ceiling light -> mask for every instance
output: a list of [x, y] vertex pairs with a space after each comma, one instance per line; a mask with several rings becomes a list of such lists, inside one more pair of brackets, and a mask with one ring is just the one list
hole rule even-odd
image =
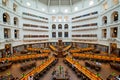
[[60, 22], [63, 20], [59, 19], [59, 23]]
[[77, 11], [78, 11], [78, 7], [75, 7], [74, 10]]
[[95, 1], [91, 0], [89, 3], [90, 6], [94, 4], [94, 2]]
[[56, 19], [53, 21], [56, 22]]
[[66, 19], [64, 19], [64, 22], [66, 22]]
[[44, 7], [43, 9], [42, 7], [42, 11], [45, 11]]
[[55, 10], [53, 8], [52, 12], [55, 13]]
[[68, 11], [68, 9], [65, 9], [65, 13], [69, 12]]
[[27, 4], [26, 2], [27, 6], [31, 6], [31, 5], [28, 1]]

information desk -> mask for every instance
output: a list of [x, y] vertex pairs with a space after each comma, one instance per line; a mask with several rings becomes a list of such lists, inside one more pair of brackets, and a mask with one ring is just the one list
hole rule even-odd
[[53, 57], [49, 59], [45, 62], [36, 68], [34, 69], [23, 77], [21, 80], [28, 80], [28, 77], [35, 74], [35, 73], [39, 73], [45, 69], [48, 65], [52, 63], [55, 59], [54, 57]]
[[48, 53], [43, 53], [41, 54], [32, 54], [21, 56], [17, 56], [6, 58], [0, 58], [0, 62], [8, 60], [8, 61], [12, 61], [23, 60], [33, 58], [46, 57], [48, 56]]
[[119, 63], [120, 59], [120, 58], [115, 57], [103, 56], [90, 54], [85, 54], [77, 53], [73, 53], [72, 56], [75, 57], [79, 57], [92, 59], [104, 60], [113, 61], [118, 61]]
[[102, 79], [90, 71], [86, 68], [81, 66], [78, 62], [74, 61], [72, 58], [68, 57], [66, 57], [66, 60], [75, 67], [81, 72], [85, 75], [92, 80], [102, 80]]

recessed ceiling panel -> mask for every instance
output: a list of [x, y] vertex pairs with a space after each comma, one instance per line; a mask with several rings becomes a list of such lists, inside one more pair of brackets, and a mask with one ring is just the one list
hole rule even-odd
[[48, 0], [39, 0], [40, 2], [46, 5], [48, 5]]
[[50, 4], [51, 6], [58, 5], [59, 5], [59, 0], [50, 0]]
[[70, 0], [61, 0], [61, 5], [70, 5]]

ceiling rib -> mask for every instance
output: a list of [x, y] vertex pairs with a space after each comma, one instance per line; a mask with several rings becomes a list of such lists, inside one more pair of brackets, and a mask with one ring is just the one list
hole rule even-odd
[[48, 11], [49, 13], [50, 4], [51, 0], [48, 0]]

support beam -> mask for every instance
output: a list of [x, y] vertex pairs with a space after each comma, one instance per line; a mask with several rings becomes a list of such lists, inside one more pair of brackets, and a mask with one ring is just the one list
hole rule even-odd
[[70, 8], [72, 13], [72, 3], [73, 5], [72, 1], [73, 0], [70, 0]]
[[61, 9], [61, 7], [60, 9], [61, 5], [61, 0], [59, 0], [59, 14]]
[[47, 9], [48, 7], [48, 13], [49, 11], [50, 5], [50, 1], [52, 0], [48, 0], [48, 5]]

